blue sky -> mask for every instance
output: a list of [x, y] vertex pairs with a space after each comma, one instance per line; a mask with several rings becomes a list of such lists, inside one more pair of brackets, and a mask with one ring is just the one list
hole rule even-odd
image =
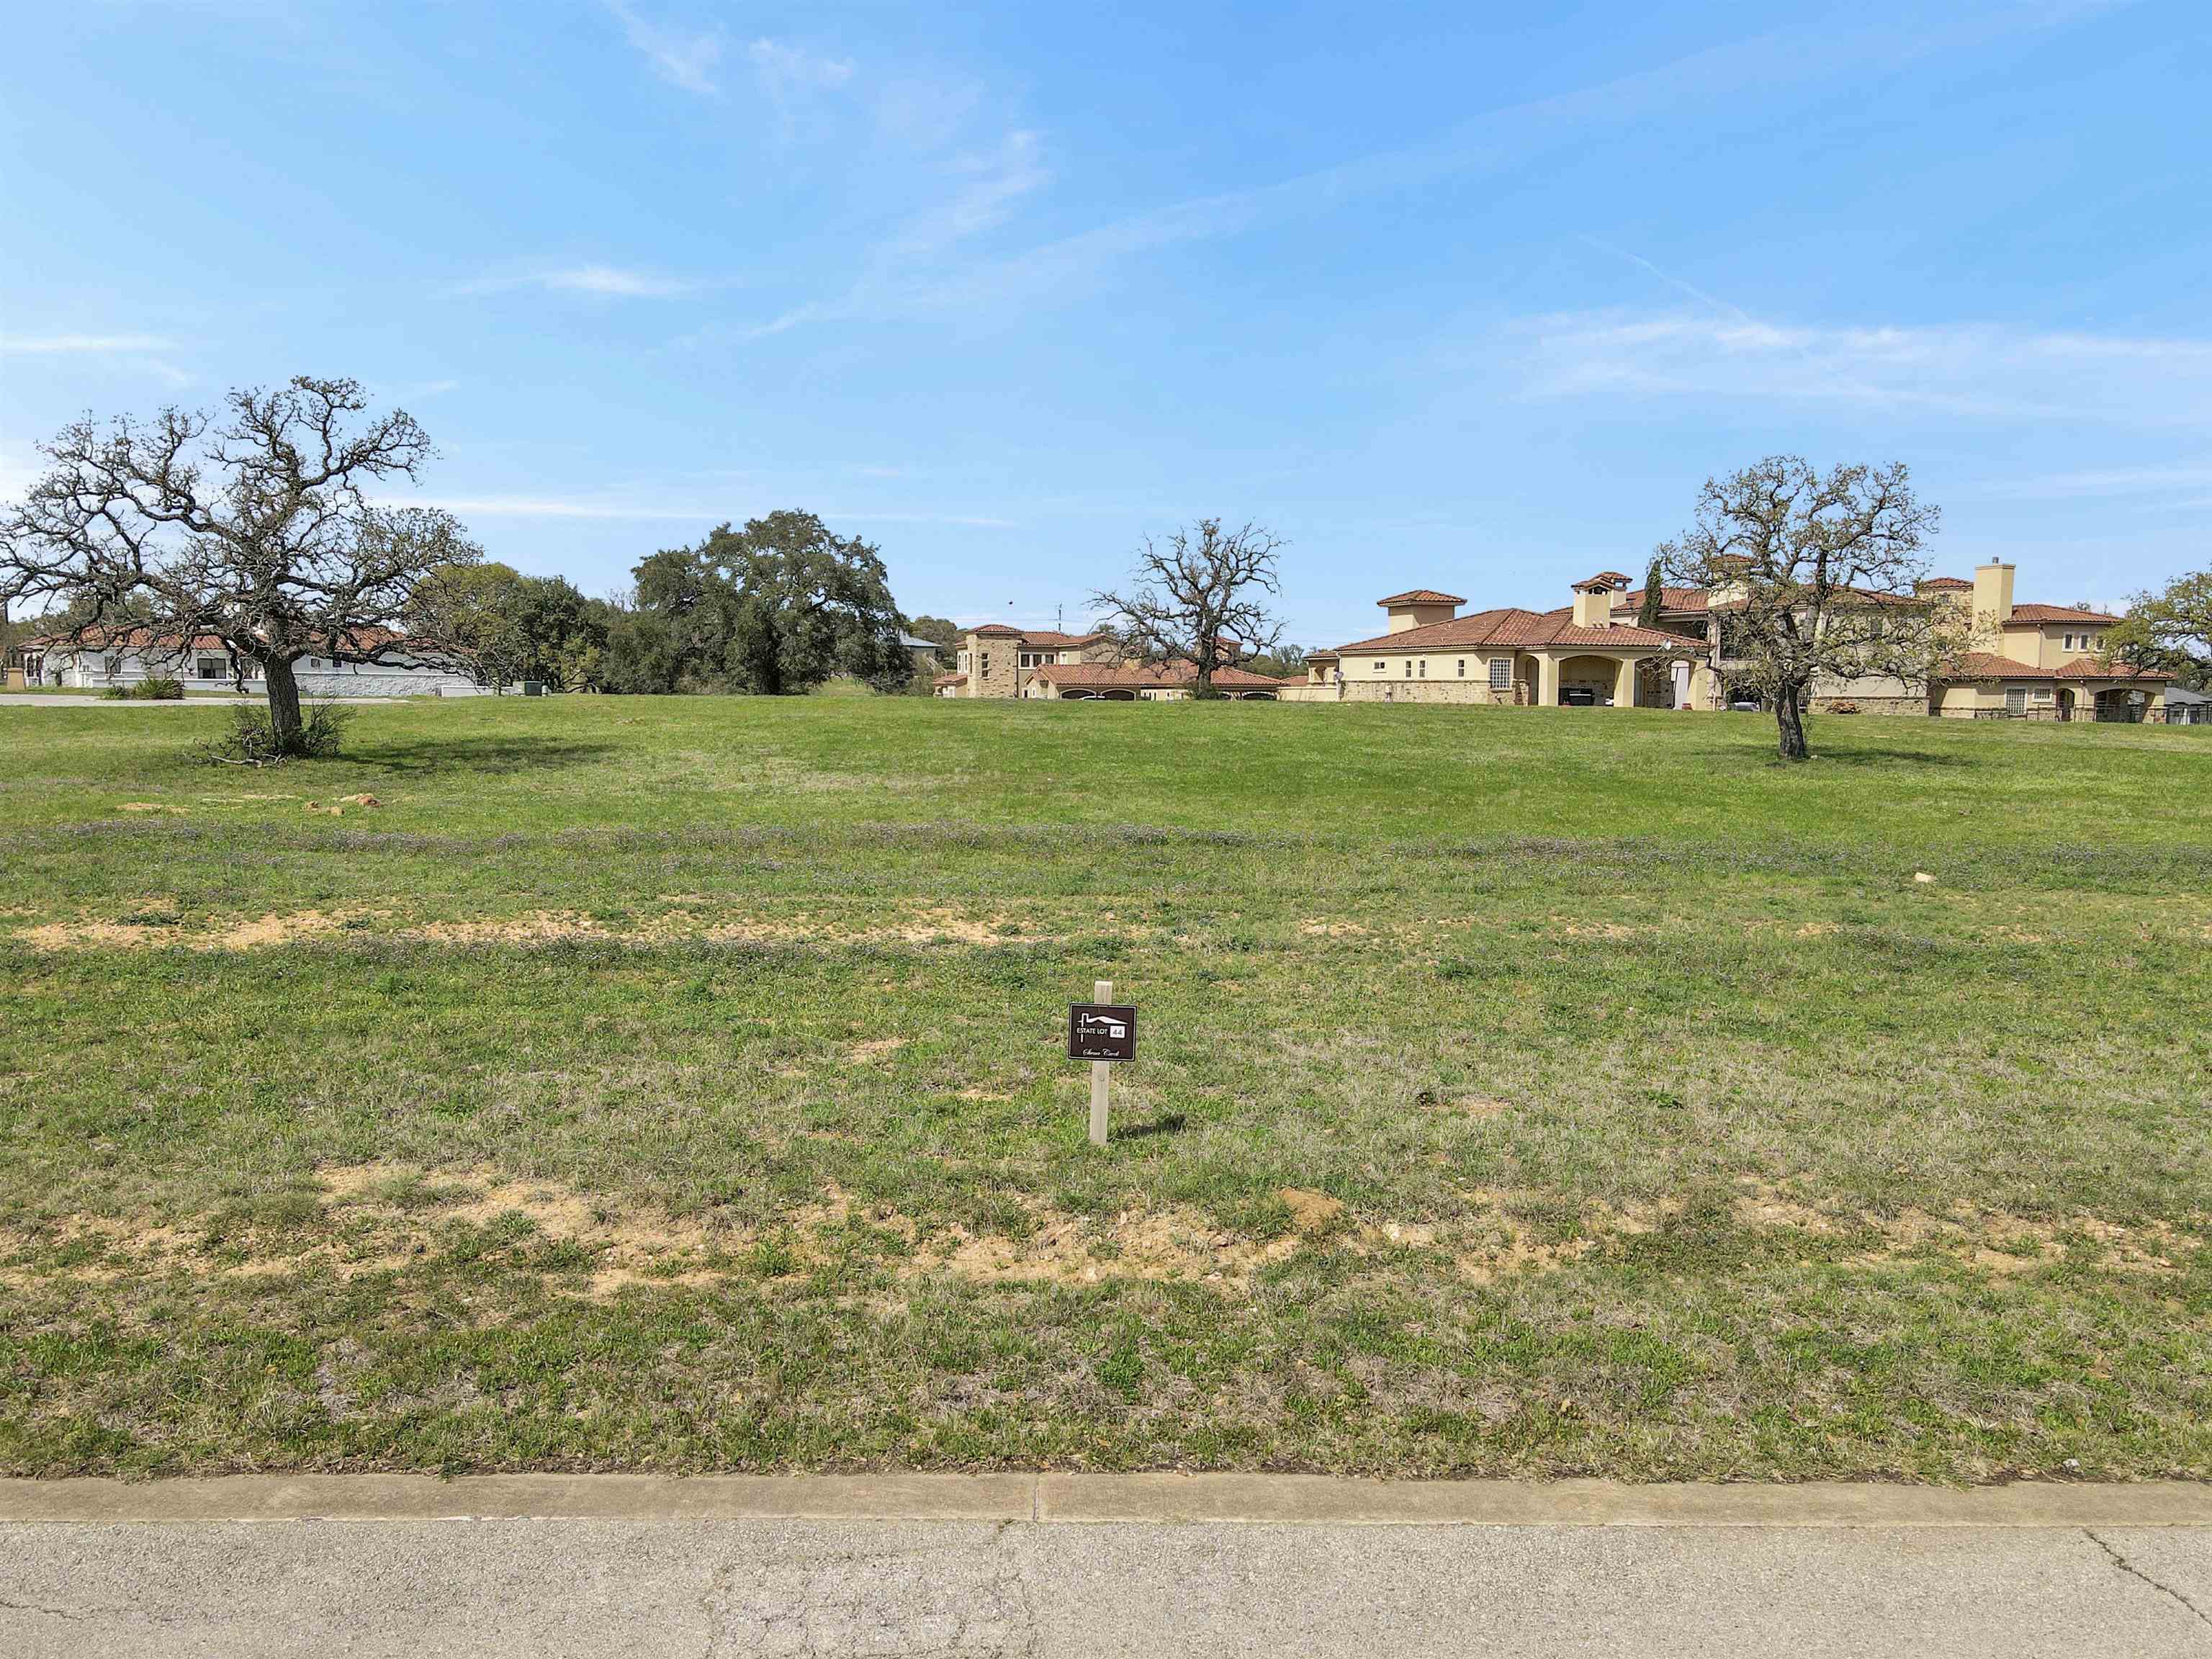
[[78, 3], [18, 10], [0, 81], [0, 494], [21, 487], [40, 440], [78, 411], [143, 410], [300, 372], [354, 375], [417, 414], [442, 449], [421, 492], [456, 509], [494, 556], [610, 592], [641, 555], [775, 507], [805, 507], [879, 544], [908, 611], [1072, 624], [1144, 535], [1209, 513], [1287, 537], [1282, 608], [1297, 640], [1327, 644], [1372, 632], [1376, 596], [1414, 584], [1546, 607], [1594, 568], [1631, 569], [1686, 521], [1703, 477], [1770, 453], [1907, 463], [1945, 514], [1938, 566], [2014, 558], [2022, 599], [2108, 601], [2206, 562], [2212, 499], [2212, 9], [2194, 0], [1649, 4], [761, 4], [641, 0], [520, 4]]

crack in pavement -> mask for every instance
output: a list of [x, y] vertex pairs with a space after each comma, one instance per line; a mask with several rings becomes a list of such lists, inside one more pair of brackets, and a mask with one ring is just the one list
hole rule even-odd
[[2094, 1529], [2083, 1528], [2083, 1534], [2101, 1549], [2114, 1567], [2168, 1596], [2190, 1612], [2202, 1623], [2212, 1627], [2212, 1619], [2186, 1595], [2152, 1577], [2136, 1565]]

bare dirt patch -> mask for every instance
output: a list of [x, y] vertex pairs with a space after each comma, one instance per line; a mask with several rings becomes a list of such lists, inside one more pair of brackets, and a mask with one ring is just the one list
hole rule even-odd
[[887, 1037], [860, 1042], [851, 1045], [846, 1050], [846, 1059], [852, 1063], [866, 1063], [890, 1055], [908, 1045], [908, 1039], [902, 1037]]
[[143, 802], [125, 802], [118, 805], [117, 810], [124, 812], [148, 814], [186, 815], [187, 809], [179, 805], [162, 803]]
[[1293, 1226], [1301, 1235], [1324, 1231], [1340, 1218], [1345, 1207], [1342, 1200], [1328, 1194], [1303, 1188], [1285, 1188], [1279, 1190], [1277, 1195], [1291, 1213]]

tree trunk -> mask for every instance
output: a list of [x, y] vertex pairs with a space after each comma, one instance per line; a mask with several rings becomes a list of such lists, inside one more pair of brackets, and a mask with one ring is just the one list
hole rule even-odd
[[289, 755], [299, 752], [302, 724], [300, 694], [291, 659], [272, 656], [264, 662], [266, 690], [275, 746], [280, 753]]
[[1800, 687], [1786, 684], [1777, 689], [1775, 707], [1779, 736], [1778, 751], [1781, 758], [1789, 761], [1803, 761], [1810, 758], [1802, 709], [1799, 703]]

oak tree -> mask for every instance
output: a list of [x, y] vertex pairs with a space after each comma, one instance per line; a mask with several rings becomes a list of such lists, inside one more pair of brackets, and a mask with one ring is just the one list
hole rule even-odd
[[1212, 677], [1242, 656], [1271, 652], [1280, 641], [1284, 629], [1266, 602], [1279, 593], [1279, 551], [1285, 544], [1260, 526], [1249, 524], [1229, 532], [1218, 519], [1207, 518], [1160, 539], [1146, 537], [1128, 582], [1121, 588], [1094, 592], [1092, 601], [1126, 659], [1149, 662], [1189, 661], [1194, 671], [1191, 696], [1200, 699], [1213, 696]]
[[1954, 611], [1918, 590], [1927, 568], [1921, 549], [1939, 526], [1939, 508], [1917, 499], [1906, 466], [1839, 465], [1823, 476], [1798, 457], [1776, 456], [1702, 487], [1692, 529], [1656, 550], [1662, 571], [1673, 582], [1706, 589], [1719, 622], [1723, 672], [1754, 685], [1775, 708], [1781, 757], [1796, 762], [1809, 757], [1803, 712], [1815, 685], [1877, 678], [1923, 684], [1957, 645]]
[[280, 753], [299, 752], [302, 722], [295, 664], [311, 655], [344, 663], [399, 665], [421, 661], [421, 642], [396, 632], [416, 586], [430, 572], [476, 562], [482, 555], [452, 515], [435, 509], [385, 505], [370, 492], [392, 479], [414, 480], [434, 452], [422, 428], [401, 410], [362, 421], [370, 403], [357, 381], [295, 377], [278, 390], [233, 390], [217, 414], [167, 407], [149, 422], [122, 416], [103, 427], [84, 416], [40, 448], [49, 465], [20, 502], [0, 506], [0, 599], [58, 601], [71, 619], [64, 637], [77, 644], [100, 644], [128, 629], [151, 651], [181, 653], [206, 635], [264, 672], [274, 744]]

